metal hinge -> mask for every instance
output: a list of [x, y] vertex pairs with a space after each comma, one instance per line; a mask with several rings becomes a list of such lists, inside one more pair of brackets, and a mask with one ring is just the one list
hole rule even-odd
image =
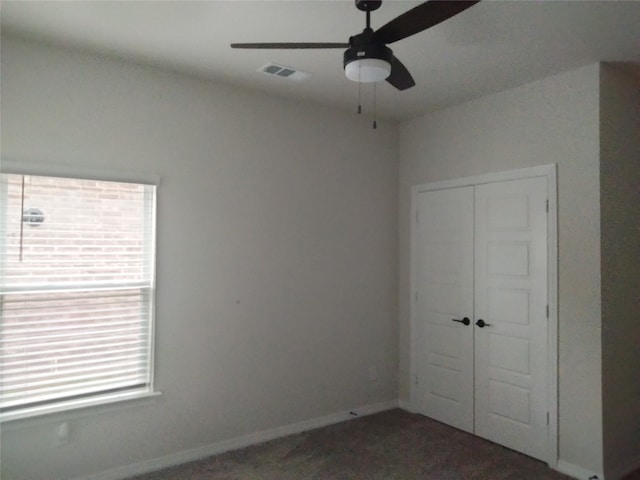
[[550, 415], [548, 411], [547, 413], [547, 425], [549, 425], [550, 421]]
[[418, 385], [418, 375], [415, 375], [415, 377], [414, 381], [416, 386]]
[[547, 198], [546, 203], [546, 211], [548, 214], [549, 210], [549, 201]]
[[549, 305], [546, 305], [546, 317], [549, 318]]

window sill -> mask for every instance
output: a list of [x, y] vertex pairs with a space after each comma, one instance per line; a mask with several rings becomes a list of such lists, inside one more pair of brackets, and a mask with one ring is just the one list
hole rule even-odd
[[141, 402], [146, 405], [148, 401], [160, 396], [162, 392], [145, 390], [110, 394], [58, 403], [54, 405], [47, 405], [9, 412], [0, 414], [0, 420], [3, 430], [9, 430], [14, 426], [37, 423], [48, 423], [96, 415], [101, 413], [139, 405]]

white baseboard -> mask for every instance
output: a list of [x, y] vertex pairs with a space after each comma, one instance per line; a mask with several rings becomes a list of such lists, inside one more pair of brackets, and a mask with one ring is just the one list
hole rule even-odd
[[560, 459], [554, 469], [567, 475], [579, 480], [591, 480], [589, 479], [605, 480], [603, 473], [597, 473], [586, 469], [577, 465], [568, 462], [564, 460]]
[[307, 431], [360, 417], [392, 409], [398, 407], [398, 400], [393, 400], [385, 402], [362, 406], [357, 408], [278, 427], [268, 430], [246, 435], [232, 439], [152, 459], [111, 469], [77, 478], [74, 480], [122, 480], [130, 477], [197, 460], [214, 455], [260, 443], [282, 437]]

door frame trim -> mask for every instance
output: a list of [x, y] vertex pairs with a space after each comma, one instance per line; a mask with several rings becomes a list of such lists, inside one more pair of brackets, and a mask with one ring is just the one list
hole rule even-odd
[[417, 237], [418, 194], [430, 191], [538, 177], [546, 177], [549, 208], [547, 219], [547, 295], [549, 306], [547, 337], [548, 354], [547, 359], [547, 410], [550, 414], [547, 432], [547, 464], [555, 469], [558, 462], [558, 240], [557, 201], [557, 164], [549, 164], [533, 167], [428, 183], [414, 186], [411, 190], [410, 255], [410, 383], [410, 410], [418, 411], [416, 382], [417, 376], [417, 332], [418, 322], [415, 305], [417, 282], [417, 274], [415, 262]]

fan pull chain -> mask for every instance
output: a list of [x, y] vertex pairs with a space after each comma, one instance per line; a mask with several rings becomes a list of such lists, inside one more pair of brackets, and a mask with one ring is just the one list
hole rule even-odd
[[373, 83], [373, 129], [377, 129], [377, 106], [376, 83]]
[[357, 113], [360, 114], [362, 113], [361, 96], [361, 91], [360, 72], [360, 64], [358, 67], [358, 104]]

